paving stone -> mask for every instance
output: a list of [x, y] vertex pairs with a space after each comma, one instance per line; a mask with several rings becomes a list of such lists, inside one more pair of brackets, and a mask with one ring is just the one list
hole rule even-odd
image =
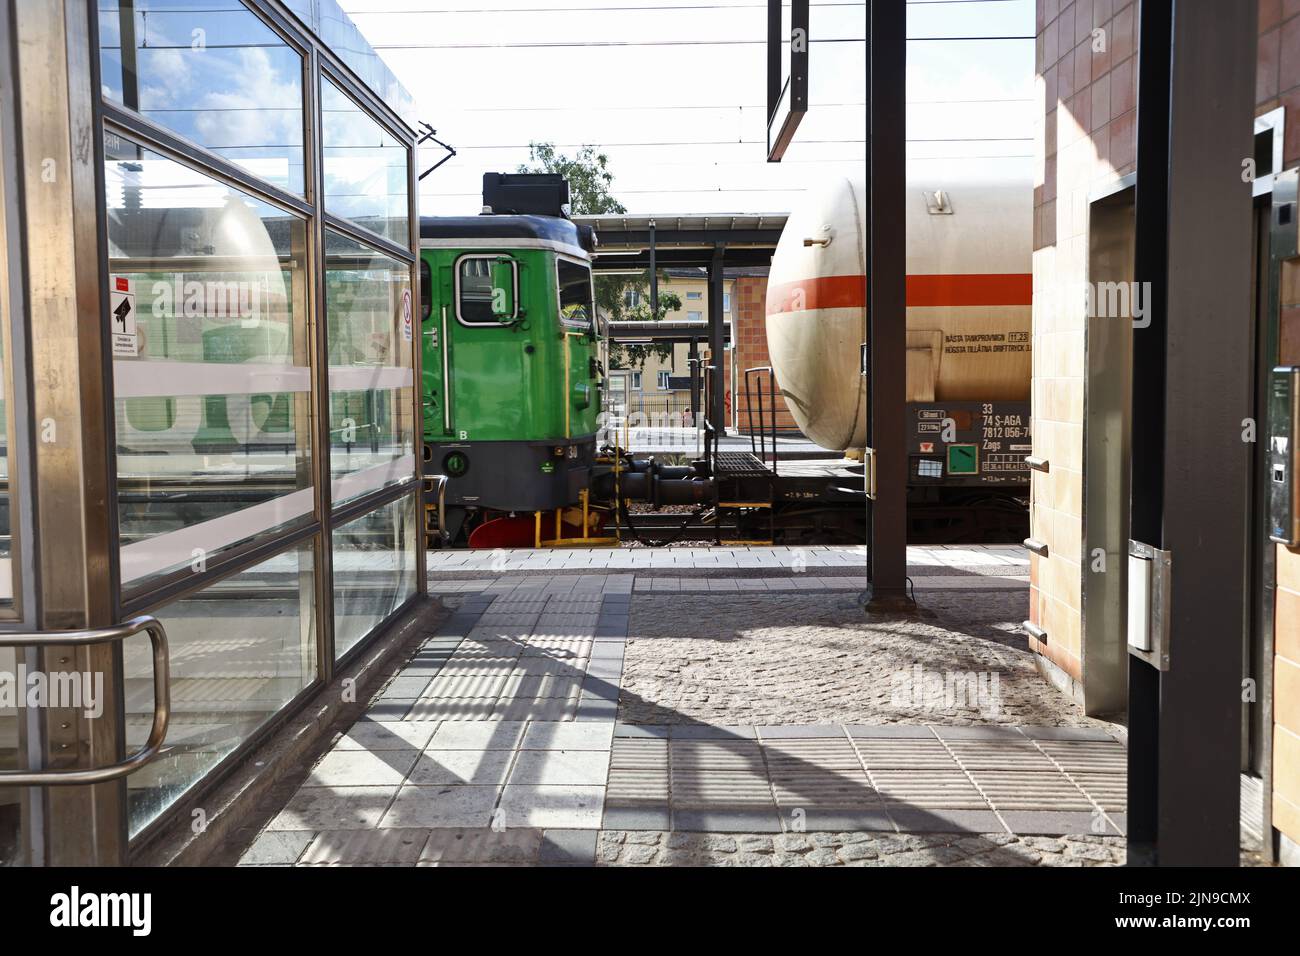
[[435, 722], [372, 721], [361, 720], [351, 726], [334, 745], [334, 750], [364, 750], [373, 751], [394, 750], [403, 751], [413, 749], [417, 752], [425, 747], [439, 725]]
[[395, 786], [401, 783], [419, 755], [413, 748], [404, 751], [390, 750], [377, 751], [351, 750], [335, 750], [325, 754], [312, 769], [306, 782], [308, 786], [344, 787], [351, 786]]
[[306, 848], [316, 837], [315, 831], [307, 830], [267, 830], [262, 832], [240, 858], [239, 865], [291, 865], [296, 862]]
[[996, 814], [990, 810], [955, 809], [949, 808], [920, 808], [894, 804], [887, 804], [889, 815], [897, 829], [904, 832], [939, 833], [963, 832], [986, 833], [1006, 830]]
[[872, 770], [869, 776], [886, 803], [895, 803], [914, 808], [989, 809], [988, 804], [966, 775], [960, 771], [902, 770]]
[[406, 782], [419, 786], [458, 784], [492, 785], [504, 783], [513, 759], [513, 752], [506, 750], [476, 750], [458, 749], [438, 750], [430, 749], [421, 754], [408, 775]]
[[613, 721], [605, 725], [590, 724], [578, 725], [568, 722], [551, 722], [535, 721], [529, 725], [522, 744], [523, 750], [610, 750], [613, 744]]
[[764, 774], [744, 771], [719, 772], [711, 770], [693, 770], [680, 768], [674, 763], [670, 763], [670, 778], [671, 803], [674, 809], [711, 809], [724, 810], [755, 807], [769, 808], [774, 806], [770, 783]]
[[873, 725], [849, 724], [845, 728], [850, 737], [870, 739], [879, 738], [913, 738], [934, 739], [934, 733], [928, 726], [903, 724]]
[[675, 740], [755, 740], [756, 736], [754, 727], [745, 725], [700, 725], [672, 725], [670, 732], [671, 738]]
[[667, 830], [671, 825], [671, 814], [666, 802], [661, 805], [647, 806], [606, 806], [604, 811], [603, 826], [607, 828]]
[[493, 713], [493, 719], [512, 721], [530, 720], [549, 721], [572, 720], [578, 704], [579, 691], [575, 685], [568, 697], [525, 698], [503, 698]]
[[492, 721], [488, 722], [452, 722], [441, 724], [430, 740], [429, 748], [436, 750], [514, 750], [522, 740], [527, 726], [525, 721]]
[[1127, 772], [1127, 755], [1124, 747], [1113, 741], [1066, 741], [1044, 740], [1037, 743], [1038, 747], [1056, 764], [1069, 773], [1102, 773], [1123, 774]]
[[452, 827], [463, 828], [486, 827], [491, 823], [500, 787], [466, 785], [418, 786], [405, 785], [398, 792], [380, 825], [384, 827]]
[[495, 697], [501, 693], [508, 677], [507, 673], [499, 669], [488, 669], [466, 671], [447, 669], [432, 680], [423, 694], [414, 696], [436, 701], [450, 698], [480, 699]]
[[542, 864], [563, 865], [590, 865], [594, 863], [597, 841], [597, 831], [593, 829], [548, 829], [544, 831], [538, 859]]
[[606, 799], [606, 807], [646, 807], [667, 810], [669, 799], [669, 780], [667, 768], [654, 769], [625, 769], [611, 770], [608, 775]]
[[670, 739], [669, 750], [670, 764], [675, 769], [720, 770], [743, 770], [763, 772], [765, 766], [761, 750], [756, 742], [740, 740], [686, 740]]
[[970, 773], [976, 785], [996, 810], [1026, 809], [1091, 810], [1093, 805], [1086, 795], [1068, 778], [1053, 770], [1045, 773], [991, 770], [975, 770]]
[[495, 716], [498, 706], [498, 697], [470, 697], [426, 698], [414, 702], [404, 718], [408, 721], [483, 721], [497, 719], [502, 719]]
[[507, 826], [525, 826], [566, 829], [598, 829], [601, 824], [605, 788], [597, 786], [523, 785], [509, 784], [503, 791], [500, 804], [501, 815]]
[[851, 770], [861, 772], [862, 762], [854, 748], [847, 738], [808, 738], [770, 739], [764, 741], [762, 751], [770, 772], [797, 772], [824, 769]]
[[1056, 767], [1046, 755], [1029, 741], [985, 740], [954, 740], [946, 742], [947, 748], [965, 770], [1032, 771], [1043, 773], [1056, 773]]
[[1094, 740], [1114, 743], [1114, 739], [1105, 729], [1089, 727], [1065, 727], [1049, 726], [1047, 727], [1020, 727], [1019, 730], [1028, 738], [1039, 740]]
[[618, 709], [617, 700], [608, 700], [600, 698], [589, 697], [584, 694], [579, 700], [578, 705], [573, 716], [574, 721], [581, 722], [612, 723], [617, 715]]
[[430, 678], [422, 675], [410, 675], [404, 671], [396, 677], [383, 689], [377, 699], [381, 700], [390, 698], [403, 699], [417, 698], [423, 695], [425, 688], [430, 684]]
[[385, 699], [371, 705], [362, 716], [362, 720], [381, 722], [394, 722], [403, 720], [416, 703], [415, 699], [405, 700]]
[[484, 829], [432, 829], [419, 859], [427, 863], [450, 863], [473, 862], [496, 863], [529, 863], [538, 859], [542, 842], [542, 830], [523, 828], [496, 830]]
[[668, 765], [668, 746], [666, 740], [644, 737], [613, 737], [612, 744], [611, 769], [652, 770], [661, 770], [666, 773]]
[[672, 814], [672, 828], [680, 830], [713, 832], [711, 833], [780, 832], [782, 823], [774, 810], [770, 811], [756, 809], [746, 810], [680, 809], [674, 807]]
[[567, 750], [525, 750], [518, 753], [510, 778], [511, 785], [573, 785], [604, 786], [608, 775], [609, 751]]
[[394, 828], [396, 829], [327, 831], [319, 834], [299, 860], [298, 865], [355, 864], [392, 864], [413, 866], [418, 859], [430, 833], [428, 829], [412, 828]]
[[309, 830], [316, 831], [376, 827], [399, 790], [394, 786], [337, 787], [304, 786], [297, 791], [284, 808], [268, 825], [268, 830]]
[[1106, 826], [1105, 819], [1087, 811], [1025, 810], [1009, 809], [1001, 812], [1011, 832], [1019, 834], [1044, 834], [1051, 835], [1092, 834], [1096, 825]]
[[669, 727], [665, 725], [641, 724], [632, 724], [621, 722], [615, 722], [615, 737], [621, 737], [667, 739], [669, 735]]
[[792, 725], [760, 726], [755, 728], [759, 738], [764, 741], [797, 738], [826, 738], [845, 739], [846, 735], [843, 727], [831, 724], [825, 725]]
[[884, 770], [936, 770], [959, 771], [959, 766], [944, 743], [932, 737], [927, 739], [919, 738], [863, 738], [854, 740], [854, 745], [863, 763], [869, 771]]
[[1024, 741], [1025, 737], [1017, 727], [1011, 726], [986, 725], [980, 726], [950, 726], [938, 725], [933, 727], [933, 731], [939, 738], [947, 740], [1001, 740]]

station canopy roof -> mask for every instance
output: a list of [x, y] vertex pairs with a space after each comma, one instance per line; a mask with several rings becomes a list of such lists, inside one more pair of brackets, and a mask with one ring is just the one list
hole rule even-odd
[[572, 217], [575, 222], [593, 227], [598, 242], [594, 267], [596, 271], [642, 271], [648, 267], [652, 225], [656, 267], [706, 267], [711, 264], [714, 246], [722, 247], [724, 268], [767, 266], [788, 218], [787, 213], [739, 214], [714, 213], [705, 215], [667, 214], [642, 215], [610, 214]]

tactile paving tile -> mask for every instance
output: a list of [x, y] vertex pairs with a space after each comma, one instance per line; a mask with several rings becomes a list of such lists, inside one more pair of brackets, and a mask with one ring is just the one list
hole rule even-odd
[[1125, 773], [1073, 773], [1071, 775], [1078, 786], [1099, 805], [1107, 811], [1122, 812], [1126, 810], [1127, 788], [1127, 777]]
[[879, 796], [862, 770], [854, 771], [828, 771], [772, 775], [772, 784], [777, 803], [783, 807], [804, 806], [808, 807], [850, 809], [878, 802]]
[[435, 700], [447, 698], [482, 698], [495, 697], [499, 695], [508, 678], [508, 673], [501, 669], [463, 670], [459, 668], [450, 672], [442, 671], [431, 681], [422, 695], [422, 700]]
[[558, 698], [565, 698], [578, 695], [585, 676], [581, 673], [554, 673], [532, 674], [521, 672], [513, 672], [505, 681], [501, 689], [501, 699]]
[[493, 715], [498, 703], [497, 697], [480, 697], [478, 698], [442, 698], [417, 700], [402, 719], [406, 721], [419, 721], [438, 720], [461, 721], [497, 720], [502, 718]]
[[615, 737], [612, 745], [610, 766], [612, 770], [662, 770], [667, 773], [668, 755], [667, 741], [663, 739]]
[[1036, 744], [1068, 773], [1127, 773], [1127, 756], [1125, 748], [1116, 741], [1102, 741], [1080, 740], [1069, 741], [1041, 740]]
[[669, 761], [673, 768], [692, 768], [704, 770], [764, 771], [763, 757], [756, 741], [734, 740], [674, 740], [669, 742]]
[[927, 770], [959, 770], [958, 766], [941, 741], [930, 738], [854, 738], [853, 743], [869, 771], [898, 769]]
[[491, 640], [471, 640], [467, 638], [458, 645], [451, 657], [452, 661], [472, 659], [488, 659], [517, 657], [521, 655], [524, 645], [519, 641]]
[[889, 803], [905, 804], [921, 808], [964, 809], [989, 809], [988, 804], [964, 773], [958, 770], [948, 771], [903, 769], [872, 771], [870, 775], [882, 798]]
[[807, 738], [764, 739], [762, 746], [767, 765], [773, 774], [785, 771], [796, 772], [823, 769], [839, 769], [861, 771], [862, 765], [852, 745], [846, 738], [833, 739]]
[[668, 772], [666, 768], [656, 769], [611, 769], [608, 776], [606, 792], [606, 806], [634, 807], [651, 805], [664, 806], [668, 804], [669, 796]]
[[1057, 772], [1054, 764], [1028, 740], [1023, 742], [994, 740], [959, 740], [947, 740], [947, 747], [965, 769], [1012, 770]]
[[512, 721], [530, 720], [551, 721], [572, 720], [577, 709], [579, 698], [579, 691], [576, 687], [569, 696], [502, 698], [494, 710], [492, 719]]
[[767, 808], [774, 806], [771, 787], [765, 774], [742, 771], [725, 772], [684, 768], [673, 765], [670, 776], [670, 798], [673, 809], [700, 809], [717, 810]]
[[995, 809], [1020, 810], [1087, 811], [1094, 807], [1084, 793], [1062, 774], [1056, 771], [1046, 773], [997, 770], [975, 770], [971, 775], [977, 785]]

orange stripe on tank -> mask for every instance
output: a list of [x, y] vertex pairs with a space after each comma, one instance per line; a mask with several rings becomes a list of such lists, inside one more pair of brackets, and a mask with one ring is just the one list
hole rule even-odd
[[[906, 276], [906, 305], [920, 307], [1027, 306], [1032, 303], [1032, 274], [922, 274]], [[837, 308], [863, 308], [866, 304], [866, 276], [845, 275], [814, 278], [769, 286], [765, 313], [769, 315], [798, 311]]]

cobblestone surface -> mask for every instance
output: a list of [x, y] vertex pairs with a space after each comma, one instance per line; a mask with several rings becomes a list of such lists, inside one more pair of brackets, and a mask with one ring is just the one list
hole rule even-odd
[[1124, 838], [1086, 835], [1062, 837], [942, 834], [815, 833], [803, 834], [717, 834], [647, 831], [601, 831], [596, 848], [596, 865], [614, 866], [998, 866], [1111, 866], [1124, 864], [1125, 844]]
[[[852, 594], [749, 594], [735, 596], [637, 593], [633, 599], [619, 716], [627, 723], [805, 724], [810, 723], [854, 723], [1007, 724], [1114, 728], [1108, 723], [1083, 716], [1079, 707], [1038, 674], [1018, 627], [1025, 615], [1026, 594], [1021, 591], [921, 592], [921, 604], [936, 615], [931, 621], [907, 618], [867, 621]], [[984, 675], [987, 697], [934, 691], [937, 682], [967, 674]]]

